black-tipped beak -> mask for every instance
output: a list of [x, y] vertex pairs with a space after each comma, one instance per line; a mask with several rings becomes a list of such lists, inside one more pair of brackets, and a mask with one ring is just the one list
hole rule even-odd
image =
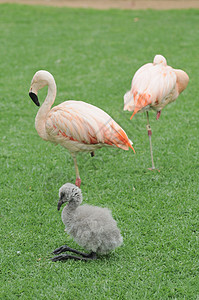
[[58, 202], [57, 210], [59, 211], [63, 203], [62, 199], [61, 201], [60, 199]]
[[32, 92], [29, 92], [29, 95], [30, 97], [37, 106], [41, 106], [40, 105], [38, 98], [36, 94]]

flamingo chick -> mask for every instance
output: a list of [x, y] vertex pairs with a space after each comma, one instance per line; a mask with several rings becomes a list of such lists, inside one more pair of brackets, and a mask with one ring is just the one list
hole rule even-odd
[[189, 77], [183, 70], [175, 69], [167, 65], [166, 59], [161, 55], [156, 55], [154, 58], [153, 63], [148, 63], [142, 66], [135, 74], [132, 80], [131, 86], [131, 90], [127, 92], [124, 96], [124, 110], [133, 111], [133, 113], [130, 119], [138, 112], [142, 112], [146, 111], [147, 117], [147, 127], [150, 145], [151, 158], [152, 162], [152, 169], [155, 169], [153, 158], [152, 144], [151, 139], [152, 131], [149, 122], [149, 118], [148, 111], [152, 109], [153, 110], [157, 111], [157, 120], [159, 119], [162, 109], [168, 104], [176, 100], [179, 95], [187, 86], [189, 81]]
[[43, 140], [53, 142], [51, 143], [59, 144], [69, 150], [74, 160], [76, 175], [76, 185], [80, 187], [81, 181], [79, 174], [76, 158], [76, 154], [79, 152], [86, 151], [90, 152], [92, 156], [95, 155], [93, 151], [104, 146], [114, 146], [126, 150], [130, 148], [134, 149], [131, 142], [122, 128], [106, 113], [102, 110], [90, 104], [80, 101], [66, 101], [50, 109], [55, 100], [56, 94], [56, 84], [54, 78], [48, 71], [41, 70], [36, 72], [32, 80], [29, 95], [33, 101], [38, 107], [40, 104], [37, 96], [38, 90], [42, 89], [43, 87], [48, 86], [48, 91], [46, 99], [38, 111], [35, 120], [35, 127], [39, 135]]
[[[61, 205], [66, 202], [67, 203], [62, 212], [62, 220], [65, 226], [65, 231], [74, 238], [78, 245], [79, 245], [90, 252], [89, 254], [71, 248], [66, 245], [60, 247], [54, 250], [53, 254], [61, 254], [57, 256], [53, 257], [51, 261], [59, 261], [69, 259], [82, 260], [87, 261], [93, 259], [97, 259], [97, 254], [105, 255], [121, 245], [123, 241], [123, 239], [117, 226], [116, 222], [113, 218], [109, 209], [90, 205], [80, 205], [82, 201], [82, 194], [80, 189], [76, 186], [70, 183], [66, 183], [60, 188], [59, 193], [58, 210], [60, 210]], [[81, 257], [79, 256], [69, 255], [60, 253], [69, 252], [67, 251], [81, 255]]]

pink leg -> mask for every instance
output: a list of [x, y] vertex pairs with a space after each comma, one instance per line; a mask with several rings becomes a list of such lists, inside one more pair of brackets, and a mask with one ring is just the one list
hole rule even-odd
[[149, 122], [149, 116], [148, 111], [146, 112], [147, 116], [147, 129], [149, 138], [150, 146], [151, 159], [152, 163], [152, 168], [150, 168], [150, 170], [154, 170], [155, 168], [153, 158], [152, 143], [151, 139], [152, 133], [151, 128]]
[[160, 117], [161, 113], [161, 111], [157, 111], [156, 119], [157, 121]]
[[76, 183], [75, 181], [76, 186], [80, 187], [81, 183], [81, 181], [78, 168], [77, 163], [76, 157], [75, 154], [72, 154], [72, 155], [74, 162], [76, 174]]

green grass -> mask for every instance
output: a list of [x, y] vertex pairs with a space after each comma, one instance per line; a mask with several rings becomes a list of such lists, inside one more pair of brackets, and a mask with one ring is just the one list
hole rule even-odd
[[[175, 11], [121, 11], [117, 10], [101, 11], [77, 9], [23, 6], [19, 5], [0, 5], [0, 108], [1, 174], [0, 178], [1, 196], [1, 250], [0, 254], [1, 270], [0, 299], [114, 299], [198, 299], [199, 295], [198, 233], [199, 229], [198, 210], [199, 161], [198, 88], [199, 10]], [[122, 126], [133, 141], [136, 152], [113, 149], [100, 149], [92, 160], [88, 154], [80, 154], [78, 158], [84, 201], [90, 204], [110, 207], [124, 237], [124, 244], [113, 253], [96, 261], [88, 263], [69, 261], [62, 263], [51, 263], [51, 250], [66, 243], [76, 248], [75, 242], [63, 232], [64, 228], [60, 215], [56, 208], [59, 187], [66, 182], [75, 182], [74, 164], [66, 149], [45, 142], [38, 136], [34, 126], [34, 119], [38, 109], [27, 96], [32, 77], [38, 69], [46, 69], [54, 75], [58, 89], [55, 105], [69, 99], [83, 100], [104, 109]], [[129, 112], [123, 112], [123, 95], [129, 88], [133, 74], [141, 65], [152, 60], [157, 53], [164, 55], [171, 66], [184, 69], [190, 75], [190, 82], [187, 88], [174, 103], [164, 109], [159, 121], [155, 121], [155, 113], [150, 113], [155, 164], [161, 171], [150, 172], [146, 169], [151, 166], [145, 114], [137, 114], [131, 122]], [[41, 101], [45, 96], [46, 90], [42, 90], [39, 95]]]

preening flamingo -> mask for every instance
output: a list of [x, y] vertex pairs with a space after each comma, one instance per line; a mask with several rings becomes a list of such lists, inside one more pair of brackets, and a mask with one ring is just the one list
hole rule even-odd
[[139, 68], [132, 79], [131, 90], [127, 92], [124, 96], [124, 110], [133, 111], [133, 113], [130, 119], [138, 112], [142, 112], [146, 111], [147, 117], [147, 127], [150, 145], [151, 158], [152, 162], [152, 169], [155, 169], [153, 158], [152, 144], [151, 137], [152, 133], [151, 128], [149, 122], [149, 116], [148, 111], [152, 109], [157, 111], [157, 115], [156, 119], [158, 120], [160, 116], [162, 109], [168, 104], [176, 100], [179, 95], [187, 86], [189, 81], [189, 77], [183, 70], [175, 69], [167, 65], [166, 59], [161, 55], [156, 55], [154, 58], [153, 63], [148, 63]]
[[69, 150], [74, 160], [76, 175], [76, 185], [80, 187], [81, 181], [76, 159], [76, 155], [78, 152], [87, 151], [93, 155], [93, 151], [104, 146], [114, 146], [126, 150], [130, 148], [134, 149], [131, 142], [122, 128], [106, 113], [102, 110], [90, 104], [80, 101], [66, 101], [50, 109], [55, 100], [56, 94], [56, 84], [53, 76], [48, 71], [41, 70], [36, 72], [32, 80], [29, 95], [36, 105], [40, 106], [37, 95], [38, 91], [47, 85], [48, 89], [47, 97], [37, 113], [35, 120], [35, 127], [40, 137], [44, 140], [59, 144]]

